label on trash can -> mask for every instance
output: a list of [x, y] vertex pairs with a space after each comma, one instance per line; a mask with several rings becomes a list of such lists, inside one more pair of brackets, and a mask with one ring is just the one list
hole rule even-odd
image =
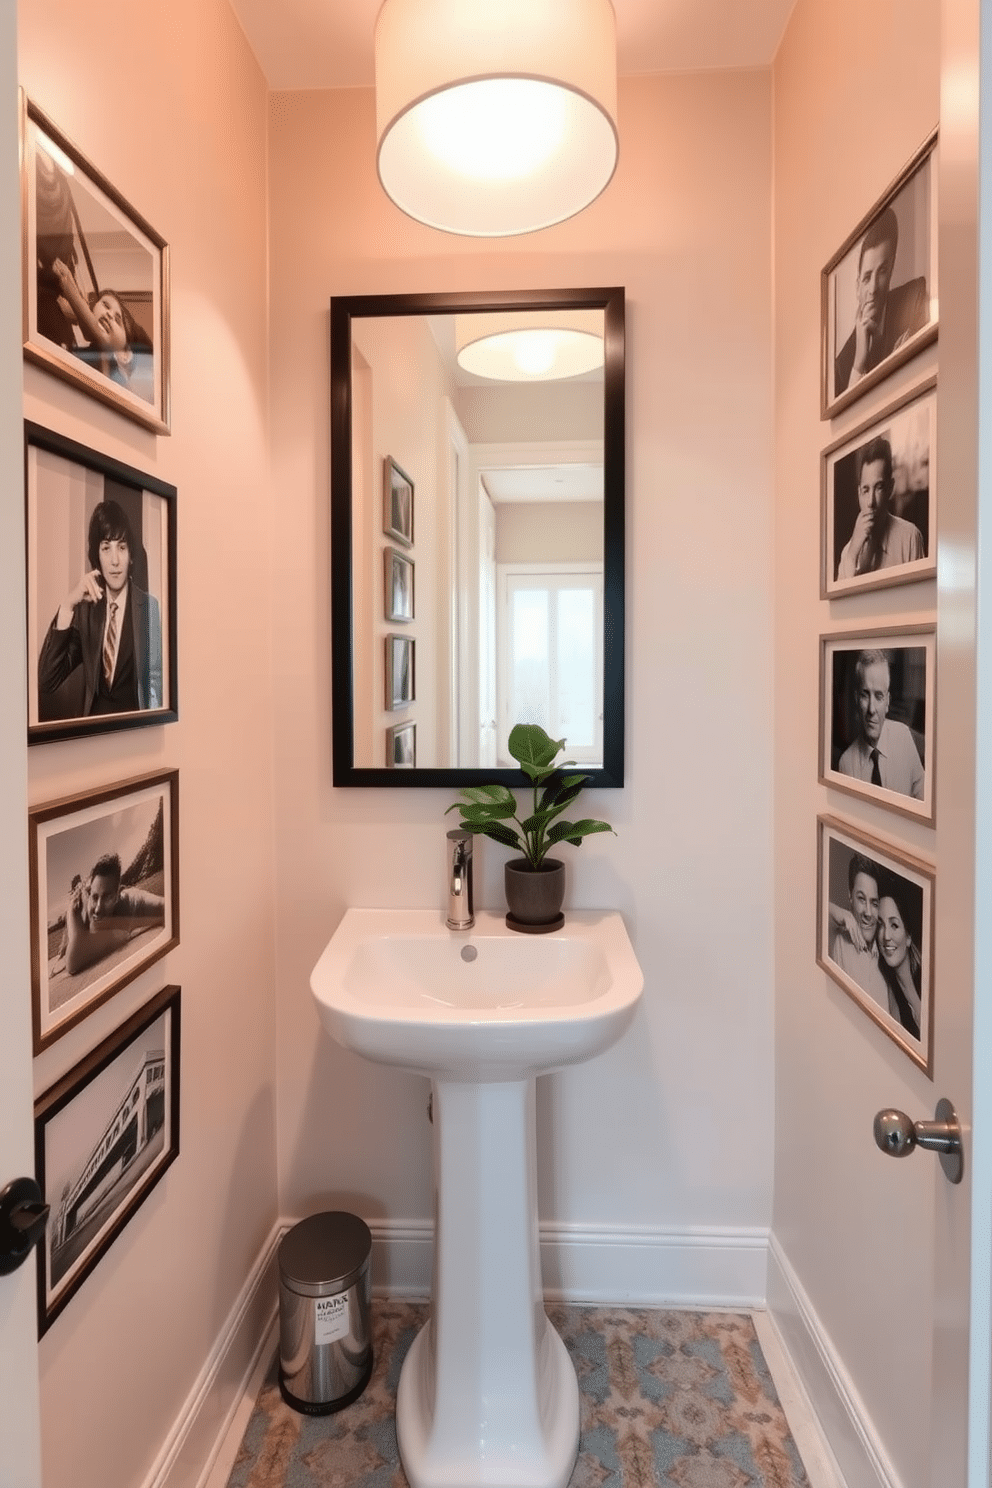
[[316, 1345], [328, 1344], [346, 1336], [349, 1332], [348, 1297], [346, 1292], [314, 1300], [315, 1335], [314, 1340]]

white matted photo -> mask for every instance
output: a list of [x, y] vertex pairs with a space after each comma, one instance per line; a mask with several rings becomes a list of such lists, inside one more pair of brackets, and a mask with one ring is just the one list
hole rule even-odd
[[934, 867], [829, 816], [818, 817], [818, 882], [817, 963], [908, 1056], [932, 1078], [933, 1063]]
[[934, 376], [825, 449], [821, 459], [821, 497], [822, 527], [821, 598], [828, 598], [935, 577], [936, 567], [937, 481], [936, 459], [937, 390]]
[[821, 418], [831, 417], [860, 397], [936, 338], [938, 329], [937, 136], [935, 129], [889, 188], [854, 229], [821, 273]]
[[158, 433], [169, 433], [169, 260], [166, 242], [40, 109], [21, 93], [21, 167], [24, 280], [24, 357]]
[[848, 629], [820, 637], [820, 782], [932, 824], [936, 820], [934, 794], [936, 627], [929, 622], [869, 629]]
[[178, 1155], [180, 1102], [180, 988], [167, 986], [35, 1103], [36, 1176], [50, 1212], [44, 1240], [38, 1251], [38, 1325], [40, 1337], [67, 1304]]
[[31, 949], [34, 1052], [48, 1047], [143, 970], [179, 943], [178, 772], [170, 769], [39, 806], [29, 812]]

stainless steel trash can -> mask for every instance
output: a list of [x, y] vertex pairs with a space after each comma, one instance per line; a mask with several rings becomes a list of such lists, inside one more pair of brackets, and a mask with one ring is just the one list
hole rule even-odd
[[360, 1396], [371, 1376], [373, 1364], [371, 1333], [371, 1234], [365, 1222], [348, 1212], [336, 1211], [314, 1215], [294, 1225], [279, 1244], [280, 1391], [288, 1405], [307, 1414], [326, 1414], [342, 1409]]

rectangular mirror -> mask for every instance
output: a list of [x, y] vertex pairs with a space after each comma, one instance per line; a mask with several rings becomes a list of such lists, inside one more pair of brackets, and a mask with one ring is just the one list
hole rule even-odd
[[524, 779], [505, 749], [509, 730], [516, 722], [536, 722], [566, 741], [565, 755], [587, 772], [590, 786], [622, 786], [624, 698], [624, 291], [613, 289], [344, 297], [331, 300], [332, 673], [334, 785], [452, 786]]

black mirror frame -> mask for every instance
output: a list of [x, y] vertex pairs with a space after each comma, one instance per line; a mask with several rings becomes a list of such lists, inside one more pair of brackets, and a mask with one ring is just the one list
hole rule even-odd
[[331, 669], [333, 785], [346, 787], [459, 788], [498, 780], [512, 787], [527, 784], [527, 777], [517, 769], [438, 767], [403, 769], [355, 766], [354, 757], [352, 523], [352, 443], [351, 326], [354, 318], [525, 310], [598, 309], [604, 310], [604, 567], [603, 766], [585, 771], [589, 788], [624, 786], [625, 418], [625, 289], [614, 288], [351, 296], [330, 299], [331, 346]]

